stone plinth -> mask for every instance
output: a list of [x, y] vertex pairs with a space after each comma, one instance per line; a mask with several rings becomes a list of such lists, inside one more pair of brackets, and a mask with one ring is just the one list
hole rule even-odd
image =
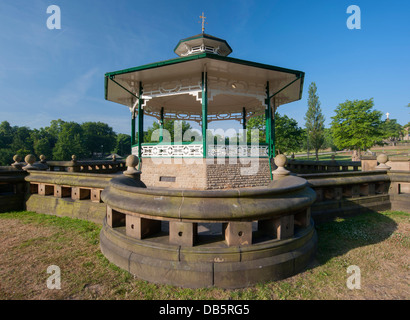
[[181, 158], [142, 158], [141, 171], [141, 180], [149, 187], [161, 187], [191, 189], [195, 190], [224, 189], [250, 187], [266, 186], [271, 182], [270, 173], [269, 160], [266, 158], [233, 158], [213, 159], [193, 158], [189, 159]]

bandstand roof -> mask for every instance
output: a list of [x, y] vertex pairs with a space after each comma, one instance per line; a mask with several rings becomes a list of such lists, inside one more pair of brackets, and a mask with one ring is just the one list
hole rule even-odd
[[[242, 119], [242, 114], [244, 109], [248, 118], [265, 112], [267, 95], [266, 88], [269, 81], [269, 96], [272, 100], [271, 105], [277, 107], [301, 99], [304, 77], [304, 72], [238, 59], [206, 52], [186, 56], [132, 68], [111, 72], [105, 74], [105, 99], [124, 105], [135, 110], [138, 96], [144, 100], [143, 107], [145, 114], [160, 118], [161, 108], [163, 108], [165, 119], [179, 119], [201, 121], [202, 84], [204, 71], [207, 75], [208, 103], [208, 120]], [[142, 88], [142, 96], [139, 95], [140, 84]]]

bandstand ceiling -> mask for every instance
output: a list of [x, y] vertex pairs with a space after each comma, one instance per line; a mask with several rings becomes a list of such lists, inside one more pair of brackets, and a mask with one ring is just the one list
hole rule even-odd
[[165, 118], [201, 121], [202, 107], [202, 76], [205, 71], [207, 75], [208, 103], [208, 120], [242, 119], [243, 107], [246, 111], [246, 117], [264, 113], [266, 108], [265, 100], [267, 96], [266, 89], [267, 82], [269, 82], [269, 95], [271, 99], [271, 105], [280, 106], [301, 99], [304, 76], [303, 72], [207, 53], [201, 53], [133, 68], [107, 73], [105, 77], [105, 99], [127, 106], [131, 109], [135, 107], [141, 83], [143, 91], [141, 97], [144, 101], [143, 105], [144, 113], [159, 118], [163, 107]]

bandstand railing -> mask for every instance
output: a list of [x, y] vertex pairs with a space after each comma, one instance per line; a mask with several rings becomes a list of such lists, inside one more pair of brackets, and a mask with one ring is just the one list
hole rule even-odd
[[[203, 147], [202, 142], [161, 142], [157, 143], [144, 143], [141, 145], [142, 151], [142, 157], [203, 157]], [[254, 144], [249, 143], [247, 144], [211, 144], [207, 145], [207, 157], [252, 157], [267, 158], [269, 157], [268, 150], [268, 144], [264, 143]], [[132, 146], [132, 152], [134, 155], [138, 155], [138, 144]]]

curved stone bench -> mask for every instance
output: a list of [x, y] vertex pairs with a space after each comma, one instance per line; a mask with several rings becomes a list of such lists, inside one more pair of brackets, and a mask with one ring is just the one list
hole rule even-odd
[[[288, 176], [272, 183], [268, 187], [224, 190], [189, 190], [157, 188], [148, 188], [140, 181], [124, 176], [110, 180], [109, 186], [102, 192], [102, 199], [107, 205], [107, 214], [100, 236], [100, 243], [103, 254], [115, 264], [142, 279], [157, 283], [163, 283], [186, 287], [206, 287], [239, 288], [270, 280], [278, 280], [295, 274], [305, 268], [315, 252], [317, 239], [310, 213], [310, 207], [316, 196], [315, 192], [307, 186], [307, 180], [294, 176]], [[201, 234], [200, 228], [203, 224], [219, 226], [222, 231], [216, 234]]]

